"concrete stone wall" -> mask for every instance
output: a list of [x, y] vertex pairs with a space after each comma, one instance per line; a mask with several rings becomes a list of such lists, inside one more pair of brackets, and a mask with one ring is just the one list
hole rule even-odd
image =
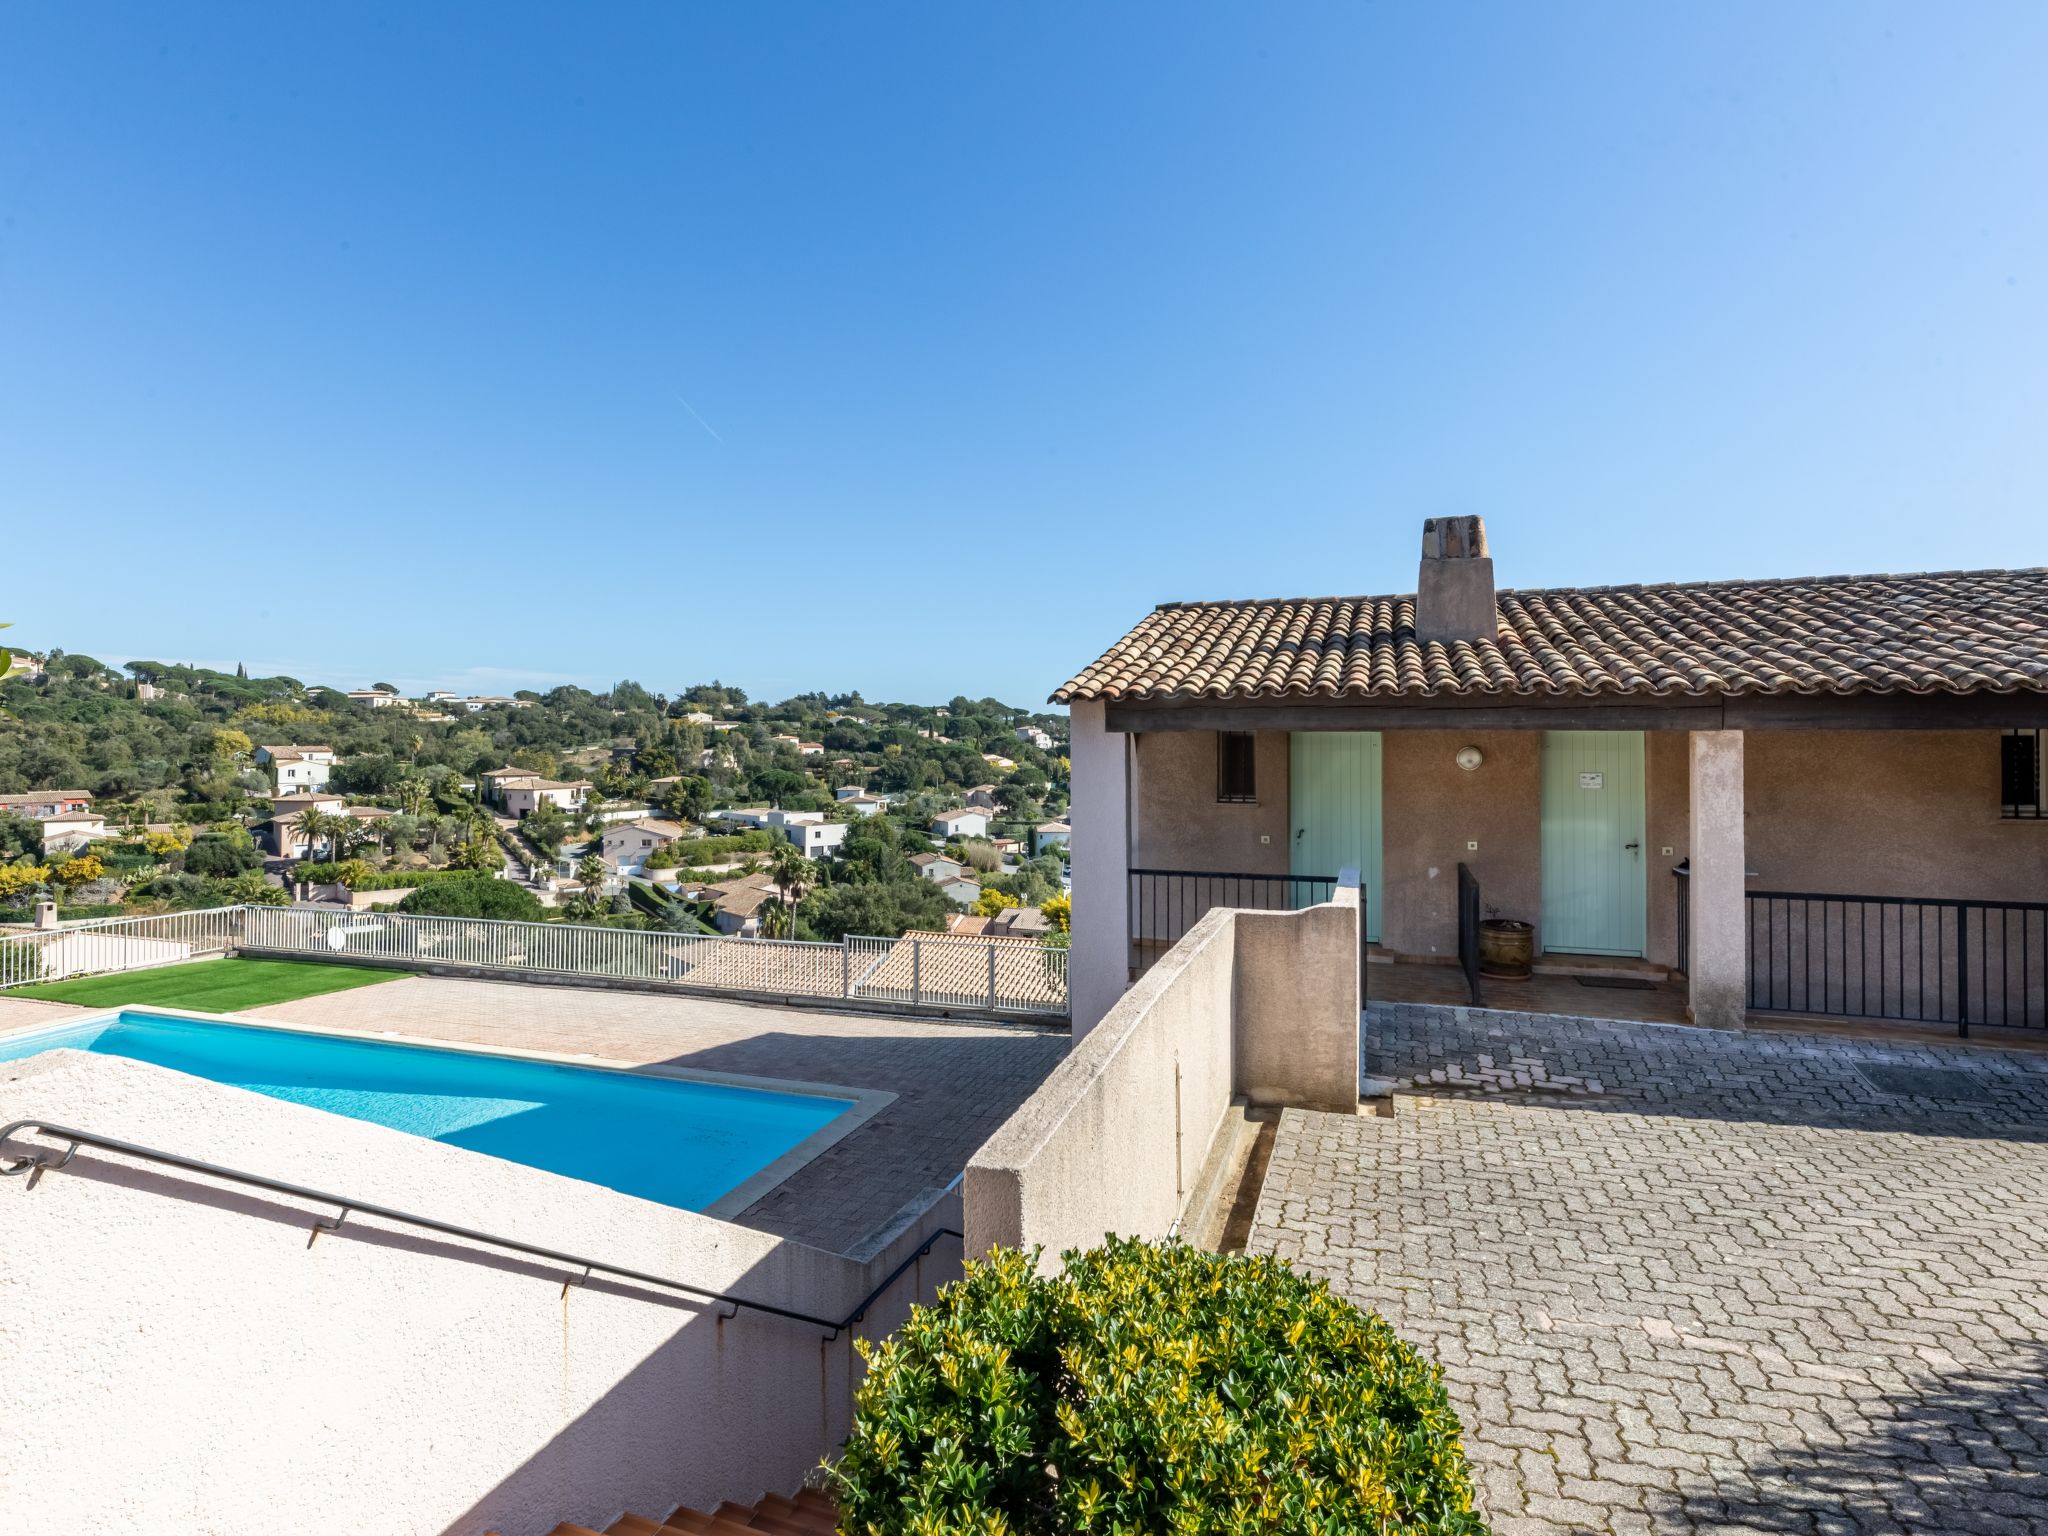
[[[1389, 731], [1382, 735], [1382, 890], [1366, 894], [1378, 906], [1380, 944], [1403, 955], [1455, 957], [1457, 950], [1457, 864], [1467, 862], [1480, 882], [1485, 905], [1504, 917], [1541, 923], [1540, 816], [1541, 733], [1525, 731]], [[1455, 753], [1467, 744], [1481, 749], [1483, 765], [1469, 773], [1456, 765]]]
[[1211, 910], [1137, 982], [970, 1161], [963, 1184], [966, 1246], [970, 1256], [1001, 1246], [1042, 1246], [1048, 1269], [1065, 1249], [1097, 1245], [1106, 1234], [1160, 1238], [1178, 1222], [1233, 1096], [1255, 1103], [1356, 1111], [1359, 1073], [1358, 912], [1355, 884], [1331, 903], [1292, 913]]
[[1214, 732], [1151, 732], [1134, 737], [1133, 831], [1136, 867], [1233, 873], [1287, 874], [1290, 866], [1289, 734], [1269, 731], [1255, 733], [1254, 770], [1257, 804], [1217, 802], [1217, 738]]
[[1360, 1083], [1360, 1030], [1355, 1026], [1361, 1007], [1357, 970], [1360, 960], [1357, 885], [1340, 885], [1332, 902], [1293, 912], [1244, 911], [1237, 914], [1234, 1053], [1234, 1090], [1253, 1104], [1355, 1113]]
[[[561, 1266], [358, 1216], [308, 1245], [314, 1220], [337, 1214], [320, 1203], [259, 1193], [89, 1150], [30, 1190], [19, 1177], [0, 1185], [0, 1372], [35, 1404], [0, 1437], [0, 1530], [178, 1532], [193, 1536], [255, 1536], [278, 1529], [541, 1536], [565, 1519], [601, 1530], [622, 1514], [791, 1492], [846, 1432], [857, 1366], [847, 1335], [829, 1343], [810, 1325], [720, 1309], [661, 1290], [598, 1278], [565, 1287]], [[128, 1060], [60, 1050], [0, 1066], [0, 1121], [39, 1117], [830, 1317], [842, 1316], [937, 1225], [958, 1225], [949, 1203], [921, 1214], [866, 1264], [556, 1175]], [[880, 1335], [959, 1269], [952, 1239], [944, 1239], [861, 1327]]]

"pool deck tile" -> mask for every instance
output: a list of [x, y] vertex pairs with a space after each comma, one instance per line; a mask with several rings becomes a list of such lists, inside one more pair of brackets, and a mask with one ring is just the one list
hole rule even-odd
[[[970, 1156], [1066, 1053], [1068, 1037], [1053, 1029], [743, 1004], [719, 999], [434, 977], [409, 977], [392, 983], [251, 1009], [249, 1017], [374, 1034], [388, 1032], [452, 1042], [827, 1084], [892, 1092], [897, 1100], [731, 1220], [835, 1252], [858, 1253], [912, 1203], [923, 1205], [961, 1171]], [[50, 1008], [52, 1018], [75, 1010]]]

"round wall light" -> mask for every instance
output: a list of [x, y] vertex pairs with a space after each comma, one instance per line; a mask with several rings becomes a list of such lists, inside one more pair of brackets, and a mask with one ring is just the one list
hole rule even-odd
[[1458, 749], [1455, 755], [1455, 761], [1458, 767], [1465, 771], [1474, 771], [1484, 763], [1483, 753], [1475, 746], [1468, 745]]

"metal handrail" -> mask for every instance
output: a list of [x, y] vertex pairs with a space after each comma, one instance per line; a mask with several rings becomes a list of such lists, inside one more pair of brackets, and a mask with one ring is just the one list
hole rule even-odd
[[[871, 1307], [913, 1264], [927, 1255], [942, 1237], [965, 1238], [959, 1229], [940, 1227], [860, 1300], [845, 1319], [834, 1320], [547, 1247], [173, 1153], [50, 1122], [24, 1118], [0, 1127], [0, 1161], [10, 1161], [12, 1166], [0, 1167], [0, 1177], [27, 1175], [31, 1189], [46, 1171], [58, 1171], [68, 1166], [81, 1146], [88, 1146], [257, 1189], [340, 1207], [340, 1214], [331, 1220], [315, 1217], [308, 1246], [324, 1232], [337, 1232], [350, 1215], [364, 1214], [581, 1270], [563, 1281], [565, 1290], [599, 1273], [681, 1293], [716, 1304], [745, 1309], [823, 1328], [828, 1341], [862, 1321]], [[30, 1145], [25, 1156], [4, 1150], [8, 1140], [28, 1130], [69, 1142], [60, 1159], [51, 1161], [55, 1149]]]

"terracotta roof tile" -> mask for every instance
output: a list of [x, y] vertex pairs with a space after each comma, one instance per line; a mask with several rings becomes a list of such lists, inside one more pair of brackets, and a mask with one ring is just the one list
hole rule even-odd
[[2048, 691], [2048, 569], [2030, 569], [1503, 591], [1497, 597], [1499, 631], [1491, 641], [1421, 644], [1415, 637], [1413, 595], [1164, 604], [1051, 697], [1054, 703], [1105, 700], [1577, 695], [1706, 696], [1757, 694], [1946, 693]]

